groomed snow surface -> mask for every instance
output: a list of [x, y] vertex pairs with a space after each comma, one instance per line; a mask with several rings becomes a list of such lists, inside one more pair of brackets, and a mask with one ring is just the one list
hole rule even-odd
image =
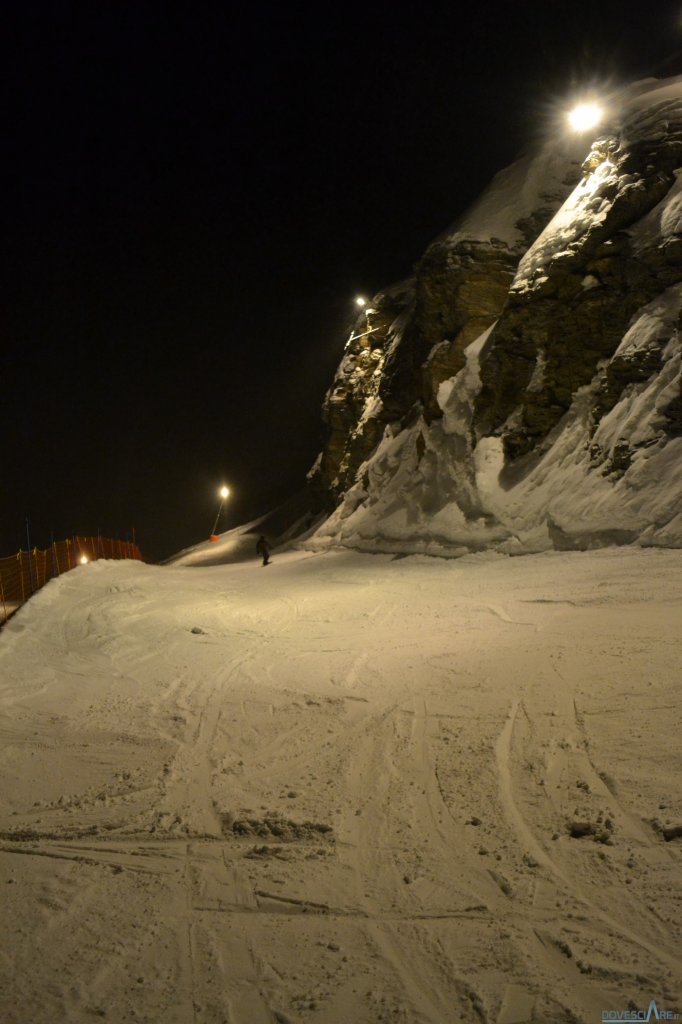
[[0, 1018], [4, 1024], [78, 1024], [98, 1020], [176, 1024], [318, 1024], [600, 1022], [603, 1012], [649, 1007], [680, 1010], [680, 863], [681, 859], [680, 718], [682, 551], [609, 549], [512, 558], [490, 553], [449, 560], [354, 553], [290, 551], [264, 569], [256, 560], [207, 568], [99, 561], [48, 584], [0, 633], [0, 700], [3, 774], [0, 851], [5, 926], [0, 937]]

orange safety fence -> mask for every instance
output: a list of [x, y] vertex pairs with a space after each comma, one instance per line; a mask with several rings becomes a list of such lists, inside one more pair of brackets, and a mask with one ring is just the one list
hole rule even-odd
[[74, 568], [79, 564], [100, 559], [131, 559], [143, 561], [139, 546], [127, 540], [115, 540], [99, 536], [93, 537], [75, 537], [55, 542], [48, 548], [43, 550], [35, 548], [29, 551], [19, 550], [16, 555], [0, 559], [0, 623], [6, 621], [10, 614], [50, 580]]

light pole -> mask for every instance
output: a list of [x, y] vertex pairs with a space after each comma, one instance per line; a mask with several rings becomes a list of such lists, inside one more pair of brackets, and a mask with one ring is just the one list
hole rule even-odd
[[223, 485], [219, 490], [220, 502], [214, 524], [209, 539], [215, 542], [218, 538], [216, 531], [220, 517], [222, 513], [225, 501], [229, 496], [230, 492], [227, 486]]
[[367, 299], [362, 296], [355, 297], [355, 303], [360, 309], [364, 310], [366, 329], [357, 334], [353, 334], [353, 329], [351, 329], [351, 333], [345, 344], [345, 350], [354, 341], [360, 338], [376, 332], [380, 329], [379, 327], [369, 328], [369, 318], [370, 314], [374, 314], [376, 310], [367, 305]]

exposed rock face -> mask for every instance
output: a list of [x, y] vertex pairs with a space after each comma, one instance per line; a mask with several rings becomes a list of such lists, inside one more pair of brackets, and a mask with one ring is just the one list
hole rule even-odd
[[416, 267], [414, 280], [376, 296], [370, 312], [360, 318], [324, 407], [329, 438], [312, 477], [320, 504], [337, 510], [319, 535], [391, 550], [458, 550], [495, 546], [505, 551], [634, 542], [682, 544], [682, 186], [676, 177], [682, 166], [682, 78], [632, 87], [620, 96], [619, 124], [576, 162], [574, 152], [545, 149], [498, 176], [480, 202], [456, 226], [432, 244]]
[[[552, 223], [525, 256], [510, 292], [506, 314], [491, 336], [489, 351], [481, 370], [482, 388], [476, 405], [475, 426], [481, 436], [501, 429], [506, 451], [512, 458], [532, 451], [568, 410], [578, 389], [591, 381], [601, 360], [613, 356], [633, 314], [666, 288], [682, 279], [682, 237], [677, 233], [641, 246], [627, 233], [663, 200], [675, 183], [674, 169], [682, 164], [682, 102], [675, 98], [661, 105], [653, 122], [648, 109], [632, 119], [628, 128], [644, 130], [633, 144], [623, 135], [597, 141], [584, 164], [585, 175], [568, 211], [562, 211], [566, 224], [563, 232]], [[613, 405], [627, 385], [650, 375], [658, 367], [653, 351], [628, 358], [624, 356], [605, 370], [604, 401], [594, 407], [597, 417]], [[669, 123], [665, 139], [660, 140], [660, 116]], [[651, 126], [637, 124], [646, 117]]]
[[[580, 166], [572, 150], [558, 154], [544, 152], [533, 162], [526, 159], [498, 177], [513, 178], [509, 186], [519, 193], [516, 204], [510, 204], [504, 238], [490, 237], [475, 224], [478, 206], [482, 207], [482, 219], [491, 218], [489, 195], [485, 194], [475, 210], [430, 245], [415, 269], [415, 276], [374, 296], [366, 310], [356, 319], [333, 383], [324, 401], [323, 414], [326, 436], [323, 450], [309, 475], [309, 486], [315, 508], [332, 510], [356, 478], [357, 471], [381, 441], [388, 424], [394, 433], [409, 424], [422, 410], [429, 422], [443, 415], [437, 400], [438, 387], [463, 367], [465, 348], [495, 321], [505, 305], [518, 263], [527, 248], [530, 230], [539, 231], [560, 206], [576, 182]], [[544, 169], [537, 184], [532, 173], [534, 162]]]
[[463, 241], [453, 246], [439, 241], [430, 246], [417, 268], [417, 296], [414, 323], [415, 332], [422, 342], [423, 353], [421, 398], [427, 420], [439, 419], [443, 412], [437, 402], [438, 386], [445, 380], [455, 375], [465, 364], [464, 350], [496, 321], [504, 307], [519, 259], [519, 254], [500, 241], [494, 240], [488, 243]]
[[345, 347], [344, 355], [323, 407], [323, 419], [326, 430], [325, 446], [309, 476], [309, 486], [314, 508], [331, 510], [354, 481], [358, 468], [377, 446], [391, 417], [391, 409], [384, 406], [380, 392], [382, 382], [386, 379], [385, 362], [400, 335], [399, 328], [401, 320], [413, 302], [414, 287], [411, 279], [375, 296], [371, 304], [357, 318]]

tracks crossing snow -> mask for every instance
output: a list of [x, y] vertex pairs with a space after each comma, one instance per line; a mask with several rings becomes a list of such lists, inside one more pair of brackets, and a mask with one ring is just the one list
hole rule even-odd
[[[0, 807], [0, 862], [9, 911], [16, 923], [12, 943], [0, 944], [0, 966], [14, 979], [1, 998], [7, 1024], [81, 1023], [102, 1017], [176, 1024], [342, 1024], [403, 1024], [591, 1022], [638, 989], [656, 990], [660, 1005], [674, 1005], [682, 950], [675, 932], [674, 891], [679, 882], [679, 842], [665, 842], [648, 819], [676, 812], [674, 774], [664, 753], [673, 741], [680, 646], [673, 627], [682, 605], [681, 573], [664, 570], [673, 601], [647, 622], [647, 649], [661, 652], [653, 674], [634, 627], [653, 595], [638, 582], [644, 605], [623, 603], [623, 565], [604, 556], [448, 564], [342, 555], [279, 563], [268, 576], [240, 566], [188, 572], [119, 566], [71, 580], [55, 622], [20, 613], [31, 626], [30, 641], [10, 632], [5, 661], [13, 676], [0, 692], [8, 796]], [[645, 738], [632, 734], [628, 702], [660, 742], [652, 761]], [[640, 552], [641, 573], [664, 564]], [[598, 577], [601, 604], [588, 603]]]

